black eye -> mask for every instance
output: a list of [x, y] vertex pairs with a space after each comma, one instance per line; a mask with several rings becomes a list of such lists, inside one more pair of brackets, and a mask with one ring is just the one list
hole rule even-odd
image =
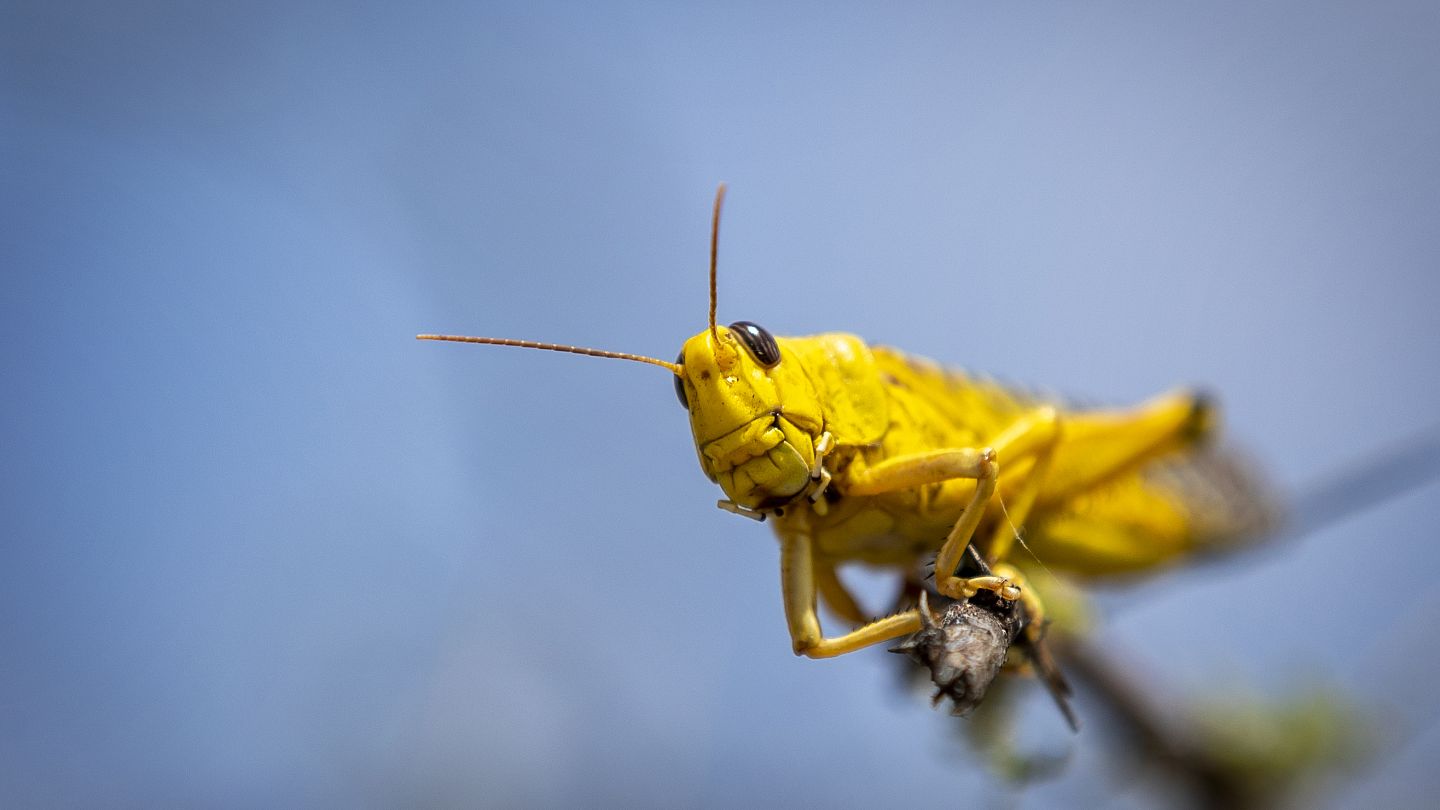
[[745, 321], [738, 321], [728, 326], [731, 331], [737, 334], [752, 354], [764, 367], [769, 368], [778, 364], [781, 359], [779, 347], [773, 336], [763, 328], [753, 323]]
[[[675, 375], [674, 379], [675, 389], [680, 402], [688, 411], [688, 399], [683, 385], [683, 381], [680, 375]], [[684, 353], [683, 348], [675, 361], [678, 364], [683, 365]]]

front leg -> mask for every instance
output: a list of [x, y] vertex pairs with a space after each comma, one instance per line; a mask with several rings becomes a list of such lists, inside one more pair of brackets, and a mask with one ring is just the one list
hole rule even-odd
[[937, 591], [956, 600], [972, 597], [978, 590], [991, 590], [1009, 601], [1018, 598], [1021, 590], [1013, 583], [1001, 576], [955, 577], [955, 572], [995, 490], [999, 469], [995, 449], [956, 448], [912, 455], [888, 460], [871, 467], [850, 472], [843, 483], [842, 491], [849, 495], [870, 495], [927, 485], [957, 478], [974, 478], [977, 487], [938, 552], [935, 564], [935, 580]]
[[914, 609], [874, 621], [836, 638], [824, 638], [816, 610], [816, 571], [812, 538], [807, 533], [793, 532], [780, 537], [782, 589], [787, 623], [795, 653], [813, 658], [834, 657], [884, 641], [916, 632], [921, 626], [920, 614]]
[[[900, 457], [852, 472], [839, 484], [846, 494], [869, 495], [932, 484], [958, 478], [975, 478], [977, 487], [938, 552], [935, 564], [936, 590], [954, 599], [970, 598], [980, 589], [991, 590], [1009, 601], [1020, 597], [1021, 588], [1014, 580], [1001, 576], [959, 578], [954, 575], [995, 491], [999, 473], [998, 455], [1004, 454], [1008, 462], [1029, 460], [1033, 462], [1023, 473], [1011, 517], [1016, 526], [1022, 526], [1047, 476], [1061, 432], [1059, 412], [1048, 405], [1024, 414], [996, 437], [992, 448], [954, 448]], [[988, 550], [992, 562], [1002, 562], [1008, 555], [1011, 538], [1008, 522], [999, 526]]]

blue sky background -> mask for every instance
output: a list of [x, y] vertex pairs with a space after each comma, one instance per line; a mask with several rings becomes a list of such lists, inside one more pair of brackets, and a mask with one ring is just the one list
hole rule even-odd
[[[878, 651], [820, 663], [792, 657], [781, 616], [775, 544], [765, 529], [715, 510], [667, 376], [651, 367], [533, 352], [415, 343], [417, 331], [477, 333], [577, 343], [667, 357], [704, 324], [708, 211], [716, 181], [731, 182], [721, 249], [720, 313], [790, 335], [840, 328], [952, 363], [1105, 401], [1132, 401], [1179, 383], [1204, 382], [1222, 395], [1231, 433], [1292, 491], [1433, 428], [1440, 419], [1440, 9], [1434, 3], [990, 4], [615, 4], [31, 3], [11, 1], [0, 20], [0, 803], [10, 806], [780, 805], [892, 805], [898, 796], [1005, 795], [951, 734], [954, 721], [895, 689], [890, 657]], [[1288, 690], [1317, 683], [1355, 690], [1392, 742], [1368, 776], [1323, 798], [1337, 805], [1412, 801], [1440, 790], [1440, 699], [1436, 699], [1440, 486], [1432, 483], [1281, 548], [1185, 573], [1103, 600], [1105, 642], [1136, 654], [1135, 669], [1161, 690]], [[1072, 738], [1038, 709], [1023, 730], [1034, 747], [1074, 753], [1067, 775], [1021, 796], [1024, 807], [1126, 801], [1142, 807], [1151, 795], [1104, 774], [1094, 731]]]

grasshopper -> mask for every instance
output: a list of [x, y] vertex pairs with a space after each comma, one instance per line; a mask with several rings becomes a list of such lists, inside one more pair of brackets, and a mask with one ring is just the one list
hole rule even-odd
[[[708, 327], [686, 341], [674, 363], [646, 356], [523, 340], [422, 333], [418, 339], [515, 346], [642, 362], [670, 370], [680, 402], [687, 410], [701, 469], [725, 493], [719, 508], [772, 524], [778, 536], [784, 610], [794, 653], [814, 658], [834, 657], [915, 632], [929, 624], [919, 605], [876, 619], [863, 610], [836, 574], [838, 565], [854, 562], [898, 568], [910, 575], [933, 556], [935, 591], [960, 601], [985, 590], [1026, 607], [1029, 634], [1038, 638], [1045, 616], [1043, 601], [1015, 558], [1017, 538], [1051, 569], [1090, 576], [1144, 573], [1230, 544], [1261, 529], [1267, 503], [1240, 465], [1203, 447], [1216, 425], [1211, 399], [1191, 391], [1172, 392], [1124, 410], [1079, 410], [843, 333], [779, 338], [747, 320], [720, 327], [716, 320], [716, 263], [723, 183], [716, 193], [711, 226]], [[817, 596], [855, 629], [826, 636], [817, 615]], [[957, 576], [962, 557], [976, 538], [988, 569], [980, 576]]]

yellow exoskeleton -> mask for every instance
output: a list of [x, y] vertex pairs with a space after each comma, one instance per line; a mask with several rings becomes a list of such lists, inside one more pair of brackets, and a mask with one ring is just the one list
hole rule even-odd
[[[865, 615], [835, 574], [838, 564], [854, 561], [914, 571], [933, 555], [936, 591], [957, 600], [987, 589], [1007, 600], [1023, 599], [1037, 632], [1044, 612], [1040, 599], [1011, 556], [1020, 528], [1033, 554], [1051, 568], [1087, 576], [1141, 572], [1228, 544], [1258, 526], [1266, 500], [1248, 489], [1243, 472], [1197, 448], [1215, 424], [1209, 400], [1192, 393], [1168, 393], [1126, 411], [1077, 411], [842, 333], [777, 338], [751, 322], [717, 326], [715, 268], [723, 184], [715, 199], [710, 256], [710, 313], [708, 327], [685, 342], [677, 361], [530, 341], [425, 334], [420, 339], [510, 345], [640, 361], [669, 369], [689, 417], [701, 468], [726, 493], [721, 508], [773, 523], [780, 542], [784, 609], [795, 653], [813, 657], [833, 657], [914, 632], [922, 626], [918, 607], [875, 620]], [[816, 613], [817, 592], [837, 614], [859, 626], [839, 636], [825, 636]], [[972, 537], [978, 539], [991, 574], [966, 578], [955, 575]]]

